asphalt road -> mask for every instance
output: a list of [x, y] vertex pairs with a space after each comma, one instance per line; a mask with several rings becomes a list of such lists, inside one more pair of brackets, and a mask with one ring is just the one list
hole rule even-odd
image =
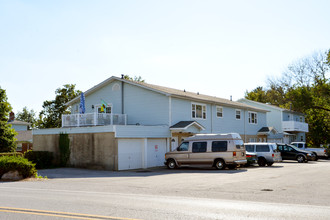
[[0, 219], [330, 219], [330, 161], [320, 160], [320, 161], [301, 164], [293, 162], [278, 163], [271, 167], [255, 167], [221, 171], [207, 168], [186, 168], [175, 170], [168, 170], [164, 168], [145, 170], [113, 172], [76, 169], [64, 169], [42, 170], [39, 174], [48, 176], [49, 180], [39, 181], [0, 182]]

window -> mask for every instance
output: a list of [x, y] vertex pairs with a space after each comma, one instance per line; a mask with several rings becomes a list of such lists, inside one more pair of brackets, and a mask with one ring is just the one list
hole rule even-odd
[[227, 150], [227, 141], [213, 141], [212, 144], [212, 152], [226, 152]]
[[302, 135], [300, 138], [300, 141], [304, 141], [304, 137]]
[[192, 152], [195, 153], [206, 152], [207, 148], [207, 142], [194, 142], [192, 145]]
[[249, 138], [249, 142], [256, 142], [256, 138]]
[[303, 118], [304, 117], [300, 116], [300, 122], [303, 122]]
[[216, 113], [218, 118], [222, 118], [223, 116], [223, 108], [219, 106], [217, 106], [216, 109]]
[[257, 124], [257, 113], [253, 112], [249, 112], [249, 123], [252, 124]]
[[256, 145], [256, 152], [270, 152], [270, 150], [268, 145]]
[[246, 151], [249, 152], [254, 152], [254, 145], [245, 145]]
[[179, 151], [188, 151], [189, 146], [189, 142], [184, 142], [176, 149]]
[[104, 109], [103, 107], [103, 112], [100, 110], [102, 110], [101, 107], [98, 107], [97, 109], [98, 113], [109, 113], [110, 115], [111, 111], [111, 107], [107, 107]]
[[192, 118], [206, 119], [206, 105], [200, 104], [192, 104]]
[[235, 115], [236, 113], [236, 119], [239, 120], [241, 119], [241, 110], [236, 110], [235, 113], [236, 111]]

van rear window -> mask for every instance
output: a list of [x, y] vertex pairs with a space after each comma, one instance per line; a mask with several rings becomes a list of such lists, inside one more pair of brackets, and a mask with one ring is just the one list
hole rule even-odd
[[212, 152], [223, 152], [227, 151], [227, 141], [213, 141], [212, 144]]

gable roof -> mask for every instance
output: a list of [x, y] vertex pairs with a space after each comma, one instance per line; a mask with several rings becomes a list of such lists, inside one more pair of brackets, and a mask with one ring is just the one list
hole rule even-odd
[[170, 127], [171, 130], [185, 130], [189, 128], [189, 127], [194, 125], [195, 126], [199, 129], [201, 130], [205, 130], [205, 129], [202, 125], [195, 121], [181, 121]]
[[28, 126], [32, 124], [30, 123], [18, 120], [15, 119], [14, 121], [8, 121], [8, 124], [17, 125], [24, 125]]
[[[252, 106], [243, 103], [232, 101], [226, 99], [213, 96], [205, 95], [197, 93], [189, 92], [184, 90], [180, 90], [162, 86], [150, 84], [143, 82], [138, 82], [124, 79], [113, 76], [95, 86], [85, 92], [84, 93], [86, 98], [90, 94], [115, 81], [120, 81], [129, 84], [133, 85], [165, 95], [177, 98], [190, 100], [192, 101], [208, 103], [236, 108], [249, 110], [261, 112], [269, 112], [266, 110]], [[65, 104], [70, 105], [76, 103], [80, 101], [80, 95], [72, 100]]]
[[239, 99], [238, 102], [246, 102], [259, 105], [262, 106], [266, 106], [264, 107], [270, 108], [281, 111], [292, 113], [303, 115], [304, 115], [304, 113], [298, 112], [291, 110], [283, 108], [270, 104], [259, 102], [243, 98], [241, 99]]

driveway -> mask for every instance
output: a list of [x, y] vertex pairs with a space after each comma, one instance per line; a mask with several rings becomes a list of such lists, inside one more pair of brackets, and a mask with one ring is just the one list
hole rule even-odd
[[50, 219], [61, 219], [75, 216], [81, 219], [252, 219], [329, 219], [330, 213], [330, 201], [329, 178], [330, 161], [324, 160], [300, 164], [294, 161], [275, 164], [271, 167], [260, 167], [240, 168], [236, 170], [218, 170], [207, 168], [185, 168], [174, 170], [169, 170], [163, 167], [143, 170], [122, 171], [118, 172], [67, 168], [61, 169], [40, 170], [39, 174], [49, 177], [46, 181], [34, 181], [6, 182], [0, 183], [0, 219], [45, 219], [44, 215], [51, 216]]

